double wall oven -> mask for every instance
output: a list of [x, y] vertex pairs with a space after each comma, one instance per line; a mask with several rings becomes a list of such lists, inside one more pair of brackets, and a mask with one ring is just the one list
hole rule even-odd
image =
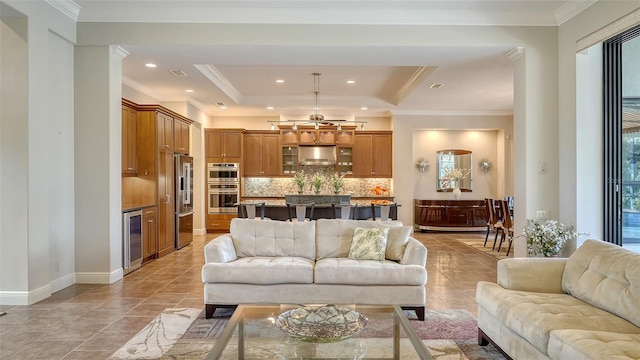
[[239, 163], [208, 163], [207, 167], [208, 205], [208, 213], [212, 214], [225, 213], [237, 213], [237, 204], [240, 199], [240, 168]]

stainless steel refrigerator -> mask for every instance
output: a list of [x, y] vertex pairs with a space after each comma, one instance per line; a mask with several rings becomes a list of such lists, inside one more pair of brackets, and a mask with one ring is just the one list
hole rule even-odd
[[185, 155], [175, 155], [175, 231], [175, 248], [179, 249], [191, 243], [193, 239], [193, 158]]

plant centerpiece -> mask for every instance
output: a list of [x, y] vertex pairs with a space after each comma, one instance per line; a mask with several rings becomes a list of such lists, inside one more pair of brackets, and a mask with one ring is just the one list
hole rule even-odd
[[332, 174], [330, 178], [330, 182], [334, 192], [334, 194], [340, 194], [344, 187], [344, 174], [340, 174], [336, 172]]
[[305, 171], [300, 171], [296, 172], [293, 178], [295, 184], [297, 188], [299, 194], [302, 194], [306, 185], [307, 181], [307, 175], [303, 172]]
[[525, 237], [527, 241], [527, 250], [529, 255], [534, 256], [542, 256], [546, 257], [557, 256], [563, 246], [567, 241], [580, 235], [575, 231], [573, 226], [563, 224], [553, 220], [549, 220], [542, 223], [536, 220], [527, 219], [527, 224], [524, 228], [521, 236]]
[[311, 185], [315, 194], [317, 195], [320, 194], [320, 193], [325, 182], [325, 180], [324, 176], [320, 173], [315, 173], [312, 178], [311, 181]]
[[448, 168], [445, 172], [442, 178], [442, 185], [444, 188], [448, 188], [453, 185], [452, 193], [455, 200], [459, 199], [461, 195], [461, 191], [459, 187], [461, 180], [465, 178], [470, 175], [471, 171], [470, 169], [454, 168]]

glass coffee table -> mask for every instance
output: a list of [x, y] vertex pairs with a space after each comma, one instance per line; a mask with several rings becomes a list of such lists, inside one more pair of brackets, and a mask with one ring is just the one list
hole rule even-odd
[[283, 312], [300, 307], [300, 305], [239, 305], [207, 357], [208, 360], [221, 359], [401, 359], [432, 359], [431, 355], [411, 325], [399, 306], [375, 306], [345, 305], [368, 318], [367, 324], [362, 331], [347, 339], [334, 342], [315, 342], [298, 340], [286, 334], [275, 325], [275, 319]]

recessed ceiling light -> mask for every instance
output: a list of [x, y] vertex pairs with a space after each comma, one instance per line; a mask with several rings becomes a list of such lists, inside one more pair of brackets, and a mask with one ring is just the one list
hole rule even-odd
[[442, 88], [444, 85], [440, 83], [434, 83], [429, 86], [429, 88], [436, 89]]
[[347, 84], [354, 84], [357, 82], [354, 80], [347, 80]]
[[361, 110], [368, 110], [368, 107], [363, 107], [365, 106], [361, 107]]
[[269, 106], [265, 109], [272, 110], [275, 108], [271, 106]]
[[286, 81], [282, 79], [278, 79], [277, 78], [276, 83], [283, 83]]
[[184, 90], [188, 93], [194, 93], [194, 90], [192, 89], [191, 89]]
[[145, 66], [149, 68], [156, 68], [157, 66], [156, 64], [152, 63], [146, 63]]

